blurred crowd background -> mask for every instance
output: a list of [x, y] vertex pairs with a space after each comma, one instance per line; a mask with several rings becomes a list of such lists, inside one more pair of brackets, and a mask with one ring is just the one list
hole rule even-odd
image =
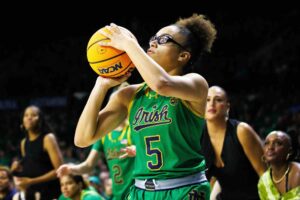
[[[300, 99], [298, 78], [300, 77], [299, 54], [300, 44], [299, 11], [296, 7], [271, 9], [273, 8], [242, 9], [234, 8], [228, 9], [194, 6], [181, 12], [179, 8], [172, 15], [168, 14], [173, 11], [157, 11], [160, 5], [155, 5], [146, 13], [131, 13], [120, 17], [107, 12], [85, 16], [81, 13], [69, 15], [53, 11], [50, 16], [36, 20], [40, 16], [32, 17], [27, 17], [5, 24], [6, 28], [2, 29], [0, 51], [0, 165], [10, 165], [11, 161], [18, 155], [20, 141], [24, 136], [20, 131], [20, 117], [24, 108], [32, 103], [41, 107], [55, 132], [64, 155], [66, 162], [80, 162], [85, 159], [90, 148], [82, 149], [76, 148], [73, 143], [73, 138], [76, 124], [87, 97], [92, 88], [97, 76], [88, 65], [86, 57], [86, 46], [90, 37], [94, 32], [110, 22], [114, 22], [131, 30], [136, 36], [143, 47], [147, 49], [149, 38], [161, 27], [169, 24], [179, 18], [189, 16], [194, 12], [203, 13], [215, 24], [218, 31], [217, 39], [211, 54], [205, 55], [199, 63], [198, 72], [204, 76], [210, 85], [219, 85], [229, 92], [231, 103], [230, 115], [248, 123], [257, 131], [262, 139], [270, 130], [277, 129], [285, 130], [296, 129], [300, 140], [299, 132], [300, 122]], [[129, 80], [130, 83], [139, 83], [143, 81], [135, 70]]]

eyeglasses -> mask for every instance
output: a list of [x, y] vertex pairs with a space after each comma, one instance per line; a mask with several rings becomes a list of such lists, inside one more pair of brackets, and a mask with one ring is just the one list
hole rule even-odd
[[190, 51], [185, 48], [185, 47], [174, 40], [171, 35], [165, 34], [166, 35], [155, 36], [157, 35], [152, 36], [149, 41], [149, 43], [156, 41], [159, 45], [165, 44], [169, 42], [171, 42], [177, 45], [181, 48], [189, 52]]

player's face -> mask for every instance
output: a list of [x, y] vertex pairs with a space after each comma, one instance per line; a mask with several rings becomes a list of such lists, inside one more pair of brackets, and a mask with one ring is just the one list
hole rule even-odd
[[23, 120], [23, 122], [24, 128], [29, 131], [29, 130], [33, 130], [37, 127], [39, 119], [39, 109], [35, 107], [29, 107], [27, 108], [26, 109], [24, 113]]
[[163, 28], [156, 33], [155, 35], [150, 38], [149, 45], [150, 46], [148, 50], [147, 49], [147, 54], [151, 57], [159, 64], [168, 72], [177, 67], [177, 63], [181, 52], [184, 51], [184, 42], [185, 38], [179, 32], [179, 28], [171, 25]]
[[207, 99], [206, 112], [205, 116], [207, 120], [222, 119], [226, 118], [228, 114], [229, 108], [229, 104], [227, 100], [225, 92], [220, 88], [218, 87], [212, 87], [210, 88], [209, 89]]
[[78, 195], [80, 195], [81, 189], [80, 185], [75, 182], [71, 177], [66, 175], [66, 176], [61, 177], [60, 180], [61, 191], [64, 196], [68, 198], [72, 198]]
[[276, 131], [273, 131], [266, 137], [264, 147], [264, 155], [266, 159], [267, 162], [285, 162], [290, 149], [290, 146], [288, 138], [284, 133]]

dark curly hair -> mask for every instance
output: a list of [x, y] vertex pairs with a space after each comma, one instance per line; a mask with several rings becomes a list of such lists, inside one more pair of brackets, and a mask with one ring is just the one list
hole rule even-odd
[[186, 36], [186, 40], [184, 46], [186, 48], [191, 52], [191, 57], [189, 65], [190, 64], [191, 65], [201, 58], [204, 53], [210, 53], [214, 40], [215, 42], [217, 32], [214, 25], [205, 15], [199, 14], [194, 14], [190, 17], [186, 18], [179, 18], [175, 25], [180, 28], [180, 33]]

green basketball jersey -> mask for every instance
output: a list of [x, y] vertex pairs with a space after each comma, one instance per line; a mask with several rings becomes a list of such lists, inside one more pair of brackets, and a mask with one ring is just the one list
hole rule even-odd
[[108, 166], [112, 180], [112, 188], [114, 197], [113, 199], [119, 200], [124, 198], [133, 182], [132, 174], [134, 165], [134, 158], [119, 159], [119, 156], [123, 153], [120, 153], [120, 149], [125, 147], [131, 145], [130, 130], [129, 126], [127, 126], [122, 131], [118, 131], [114, 130], [100, 140], [95, 143], [92, 148], [93, 149], [99, 152], [104, 152], [106, 160], [107, 160]]
[[199, 172], [205, 170], [205, 162], [204, 158], [200, 153], [200, 136], [201, 138], [204, 122], [204, 118], [198, 115], [190, 109], [186, 103], [178, 98], [162, 96], [153, 91], [145, 84], [136, 92], [129, 108], [129, 117], [131, 132], [133, 140], [136, 145], [136, 160], [135, 165], [134, 178], [141, 179], [165, 179], [181, 177]]

